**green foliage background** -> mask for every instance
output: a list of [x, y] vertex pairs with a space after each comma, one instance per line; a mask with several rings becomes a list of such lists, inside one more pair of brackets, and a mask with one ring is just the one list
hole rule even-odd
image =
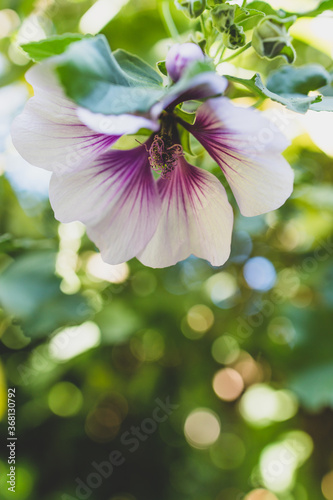
[[[8, 159], [5, 141], [0, 151], [4, 172], [0, 179], [0, 330], [1, 340], [0, 391], [1, 435], [6, 436], [6, 387], [17, 387], [17, 498], [21, 500], [59, 500], [75, 494], [76, 478], [86, 479], [93, 470], [91, 463], [105, 461], [112, 450], [120, 449], [127, 460], [88, 497], [94, 500], [184, 500], [194, 497], [199, 500], [239, 500], [254, 488], [265, 487], [258, 467], [263, 450], [289, 431], [300, 430], [312, 438], [314, 447], [311, 455], [295, 473], [295, 478], [286, 491], [275, 493], [279, 500], [322, 500], [321, 480], [333, 467], [331, 439], [333, 431], [333, 309], [332, 160], [304, 134], [296, 138], [285, 154], [296, 172], [295, 192], [283, 207], [275, 213], [250, 219], [241, 216], [235, 204], [236, 221], [231, 259], [220, 269], [214, 269], [205, 262], [192, 258], [172, 268], [157, 270], [145, 268], [135, 260], [129, 262], [129, 275], [117, 284], [94, 278], [87, 270], [88, 261], [96, 250], [83, 233], [70, 237], [70, 230], [59, 229], [47, 200], [18, 188], [6, 172]], [[248, 422], [240, 411], [240, 398], [228, 403], [217, 397], [212, 386], [213, 376], [224, 366], [212, 357], [212, 344], [223, 335], [232, 336], [239, 353], [228, 366], [235, 367], [242, 360], [252, 372], [244, 376], [248, 384], [262, 383], [273, 388], [290, 390], [298, 402], [298, 411], [293, 417], [259, 427]], [[103, 30], [113, 49], [122, 48], [138, 55], [153, 65], [165, 56], [167, 35], [155, 0], [131, 0]], [[75, 0], [62, 1], [1, 0], [0, 8], [16, 10], [21, 23], [36, 12], [48, 35], [55, 33], [78, 32], [78, 21], [94, 2]], [[100, 344], [66, 361], [52, 359], [47, 346], [60, 329], [81, 324], [89, 320], [100, 328]], [[220, 442], [214, 448], [198, 449], [190, 445], [184, 437], [184, 424], [190, 412], [199, 407], [214, 411], [221, 423]], [[131, 454], [120, 443], [121, 434], [151, 416], [158, 398], [167, 398], [180, 407]], [[248, 258], [262, 255], [274, 264], [277, 275], [276, 285], [265, 293], [251, 289], [244, 277], [243, 270]], [[22, 83], [29, 63], [13, 52], [14, 37], [14, 33], [0, 40], [0, 47], [5, 63], [0, 78], [2, 88]], [[296, 38], [297, 64], [320, 63], [330, 70], [332, 61], [326, 54]], [[188, 314], [197, 304], [206, 306], [214, 317], [213, 325], [200, 334], [188, 324]], [[264, 76], [285, 61], [263, 61], [252, 51], [241, 56], [241, 66]], [[4, 499], [13, 497], [6, 487], [7, 452], [3, 438], [0, 465], [0, 488]], [[217, 285], [227, 290], [226, 277], [235, 284], [232, 294], [224, 300], [217, 300], [212, 293], [212, 278], [215, 274]], [[173, 7], [172, 12], [181, 33], [188, 28], [188, 20]], [[248, 91], [231, 85], [228, 95], [233, 98], [249, 96]], [[196, 161], [219, 174], [218, 169], [202, 154]], [[242, 451], [222, 437], [231, 434], [237, 437]], [[71, 415], [61, 416], [68, 408]]]

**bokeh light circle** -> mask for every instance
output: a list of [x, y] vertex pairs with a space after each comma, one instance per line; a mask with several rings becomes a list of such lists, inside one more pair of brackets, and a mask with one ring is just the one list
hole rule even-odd
[[202, 449], [207, 448], [217, 441], [220, 433], [220, 422], [218, 417], [212, 410], [204, 408], [198, 408], [189, 414], [185, 421], [184, 432], [187, 442], [193, 447]]
[[327, 500], [333, 500], [333, 471], [331, 471], [325, 475], [322, 480], [321, 485], [322, 492], [324, 496]]
[[231, 368], [223, 368], [216, 373], [213, 379], [213, 387], [214, 391], [219, 398], [225, 401], [233, 401], [239, 397], [242, 392], [244, 388], [244, 383], [242, 378], [240, 374], [235, 370]]
[[249, 493], [245, 498], [245, 500], [278, 500], [276, 496], [271, 492], [265, 489], [259, 488], [261, 489], [256, 489]]
[[48, 401], [49, 407], [53, 413], [59, 416], [64, 417], [69, 417], [76, 414], [80, 409], [82, 405], [83, 399], [81, 392], [75, 385], [69, 382], [59, 382], [52, 387], [49, 393], [48, 397]]
[[211, 309], [205, 305], [199, 304], [194, 306], [188, 311], [187, 316], [187, 321], [190, 328], [196, 332], [204, 333], [210, 329], [214, 322], [214, 315]]
[[239, 344], [235, 338], [230, 335], [222, 335], [215, 340], [212, 346], [212, 355], [215, 360], [219, 363], [224, 364], [228, 364], [234, 362], [237, 358], [240, 352]]
[[271, 289], [274, 285], [276, 280], [276, 272], [274, 267], [272, 263], [267, 259], [263, 257], [255, 257], [248, 260], [245, 265], [243, 271], [244, 277], [249, 287], [255, 290], [262, 291], [267, 291]]
[[221, 304], [234, 296], [238, 290], [237, 282], [234, 276], [228, 272], [222, 271], [212, 276], [206, 281], [205, 286], [206, 291], [208, 295], [212, 301], [215, 305], [220, 306]]

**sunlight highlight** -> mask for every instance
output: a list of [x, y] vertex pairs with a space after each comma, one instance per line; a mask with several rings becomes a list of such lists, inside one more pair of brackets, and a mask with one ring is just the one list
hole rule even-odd
[[123, 6], [127, 4], [129, 0], [98, 0], [83, 16], [80, 21], [79, 26], [80, 31], [85, 34], [91, 34], [95, 35], [119, 13]]

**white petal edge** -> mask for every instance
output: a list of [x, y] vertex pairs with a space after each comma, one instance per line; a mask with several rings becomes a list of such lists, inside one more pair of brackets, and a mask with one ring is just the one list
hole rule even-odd
[[127, 114], [119, 115], [104, 115], [100, 113], [94, 113], [84, 108], [77, 108], [77, 114], [81, 122], [94, 131], [103, 134], [113, 135], [134, 134], [138, 132], [142, 127], [153, 131], [159, 130], [160, 126], [158, 122], [141, 116]]

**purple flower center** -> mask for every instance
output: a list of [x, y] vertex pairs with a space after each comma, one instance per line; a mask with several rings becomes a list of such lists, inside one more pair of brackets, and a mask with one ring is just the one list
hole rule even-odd
[[161, 116], [161, 127], [160, 132], [155, 135], [149, 149], [147, 149], [148, 153], [148, 158], [150, 165], [154, 171], [159, 173], [163, 179], [170, 179], [172, 173], [175, 168], [180, 157], [184, 155], [183, 149], [181, 145], [176, 123], [175, 116], [170, 112], [164, 112]]
[[170, 179], [172, 172], [177, 164], [178, 158], [184, 155], [182, 146], [179, 144], [173, 144], [173, 142], [169, 135], [165, 134], [155, 135], [154, 139], [148, 152], [149, 154], [149, 162], [153, 170], [160, 173], [161, 177], [165, 179]]

